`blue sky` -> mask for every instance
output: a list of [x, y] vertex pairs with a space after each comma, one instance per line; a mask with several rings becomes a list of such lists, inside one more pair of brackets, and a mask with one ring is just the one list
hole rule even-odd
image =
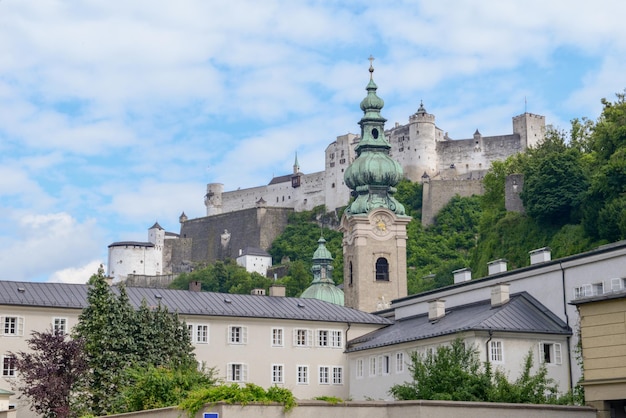
[[437, 125], [455, 139], [469, 138], [477, 128], [484, 136], [512, 133], [511, 118], [525, 111], [546, 116], [547, 123], [566, 130], [572, 118], [598, 118], [603, 96], [611, 100], [626, 87], [626, 4], [623, 0], [483, 1], [445, 0], [376, 2], [366, 1], [144, 0], [122, 1], [1, 0], [0, 5], [0, 279], [11, 280], [83, 282], [106, 260], [107, 245], [118, 240], [147, 241], [147, 229], [157, 220], [167, 231], [178, 232], [181, 211], [191, 218], [205, 215], [203, 196], [208, 182], [222, 182], [226, 190], [266, 184], [275, 175], [290, 173], [296, 151], [303, 173], [323, 170], [323, 151], [339, 134], [358, 133], [359, 103], [365, 95], [370, 54], [375, 57], [375, 80], [386, 105], [382, 112], [390, 126], [395, 122], [406, 123], [422, 99], [427, 110], [436, 116]]

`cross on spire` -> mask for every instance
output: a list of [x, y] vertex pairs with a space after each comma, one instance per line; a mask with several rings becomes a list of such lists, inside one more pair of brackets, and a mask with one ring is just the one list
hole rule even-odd
[[368, 59], [370, 62], [369, 73], [370, 71], [370, 78], [372, 81], [374, 69], [373, 66], [373, 62], [375, 59], [371, 54], [370, 57]]

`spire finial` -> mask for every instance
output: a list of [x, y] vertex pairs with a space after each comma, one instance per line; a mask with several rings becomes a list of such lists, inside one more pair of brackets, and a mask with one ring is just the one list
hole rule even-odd
[[373, 78], [373, 74], [374, 70], [373, 66], [373, 62], [375, 59], [371, 54], [370, 57], [368, 59], [370, 62], [369, 73], [370, 71], [370, 80], [374, 79]]

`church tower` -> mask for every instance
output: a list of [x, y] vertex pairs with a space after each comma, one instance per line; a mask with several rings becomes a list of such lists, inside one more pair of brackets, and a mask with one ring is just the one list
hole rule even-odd
[[366, 88], [368, 96], [359, 104], [364, 114], [359, 123], [361, 130], [361, 139], [355, 150], [357, 155], [356, 159], [347, 169], [344, 176], [345, 184], [351, 189], [354, 200], [345, 211], [341, 221], [341, 229], [343, 236], [345, 306], [369, 312], [387, 308], [391, 300], [407, 296], [406, 259], [406, 226], [412, 218], [405, 214], [404, 207], [393, 196], [397, 184], [403, 177], [402, 167], [388, 155], [391, 147], [385, 136], [384, 125], [386, 121], [379, 112], [384, 106], [383, 100], [376, 95], [377, 86], [373, 80], [372, 58], [370, 56], [370, 81]]

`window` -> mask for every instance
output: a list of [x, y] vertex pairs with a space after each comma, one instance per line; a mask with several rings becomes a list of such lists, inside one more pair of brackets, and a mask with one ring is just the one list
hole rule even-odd
[[317, 341], [317, 345], [321, 347], [327, 347], [329, 344], [329, 331], [327, 330], [318, 330], [317, 333], [318, 336]]
[[503, 361], [503, 346], [502, 341], [491, 341], [489, 347], [489, 358], [491, 362], [502, 363]]
[[330, 375], [329, 377], [330, 372], [330, 368], [327, 366], [320, 366], [319, 369], [319, 384], [329, 384], [330, 382]]
[[232, 382], [247, 382], [247, 364], [239, 363], [228, 363], [227, 368], [227, 381]]
[[356, 378], [363, 378], [364, 374], [363, 375], [364, 369], [363, 359], [357, 359], [356, 362], [356, 369], [355, 374], [356, 372]]
[[298, 365], [297, 368], [297, 384], [308, 384], [309, 382], [308, 372], [309, 368], [307, 365]]
[[193, 342], [194, 342], [194, 326], [191, 324], [187, 324], [187, 329], [190, 341]]
[[195, 342], [200, 343], [208, 343], [208, 325], [197, 325], [196, 330], [196, 338]]
[[378, 374], [381, 374], [386, 375], [390, 373], [390, 356], [388, 355], [381, 355], [379, 359], [380, 369], [381, 367], [381, 373]]
[[333, 375], [332, 376], [332, 383], [336, 385], [340, 385], [343, 384], [343, 367], [339, 366], [336, 366], [332, 368]]
[[5, 355], [2, 359], [2, 377], [15, 377], [16, 374], [15, 357], [11, 355]]
[[396, 362], [396, 373], [403, 373], [405, 368], [404, 352], [399, 352], [395, 354]]
[[377, 373], [377, 361], [376, 363], [377, 358], [375, 357], [370, 357], [369, 362], [369, 376], [375, 376]]
[[67, 330], [67, 319], [65, 318], [60, 318], [56, 317], [58, 318], [53, 318], [53, 329], [55, 333], [63, 335], [66, 334]]
[[241, 326], [229, 326], [228, 331], [228, 340], [230, 344], [247, 344], [247, 327]]
[[331, 346], [335, 348], [342, 348], [343, 344], [342, 343], [343, 338], [342, 331], [338, 330], [335, 330], [331, 331]]
[[280, 364], [273, 364], [272, 367], [272, 383], [275, 384], [280, 384], [284, 383], [284, 365]]
[[19, 336], [23, 335], [24, 321], [24, 317], [10, 316], [2, 316], [0, 321], [2, 325], [2, 335], [9, 336]]
[[383, 257], [381, 257], [376, 260], [376, 280], [379, 281], [389, 281], [389, 266], [388, 261]]
[[312, 330], [308, 329], [294, 329], [294, 340], [293, 345], [300, 347], [307, 347], [311, 345], [312, 337]]
[[593, 294], [592, 286], [590, 284], [586, 284], [581, 286], [577, 287], [574, 288], [574, 299], [583, 298], [581, 297], [590, 296]]
[[559, 343], [540, 343], [539, 346], [540, 362], [547, 364], [556, 364], [558, 365], [562, 363], [561, 344]]
[[280, 347], [284, 346], [284, 341], [283, 334], [284, 332], [282, 328], [273, 328], [272, 331], [272, 346], [276, 347]]

